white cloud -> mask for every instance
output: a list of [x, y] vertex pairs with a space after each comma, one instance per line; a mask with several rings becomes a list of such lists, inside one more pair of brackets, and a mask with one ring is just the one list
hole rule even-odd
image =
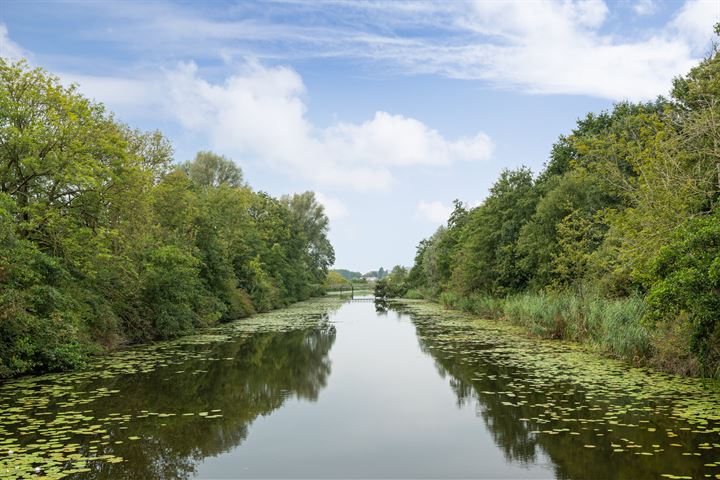
[[[211, 56], [224, 59], [252, 55], [258, 58], [285, 59], [339, 57], [381, 62], [386, 69], [395, 73], [440, 75], [455, 78], [486, 81], [500, 88], [520, 90], [528, 93], [588, 95], [610, 99], [647, 100], [668, 92], [672, 77], [684, 73], [705, 54], [711, 40], [713, 24], [720, 19], [720, 3], [716, 0], [686, 0], [666, 25], [639, 31], [617, 30], [618, 15], [610, 15], [608, 4], [602, 0], [560, 0], [513, 2], [494, 0], [459, 2], [278, 2], [264, 8], [261, 15], [249, 4], [242, 5], [225, 20], [218, 20], [200, 9], [189, 6], [163, 6], [161, 15], [157, 15], [158, 6], [141, 7], [129, 18], [127, 13], [113, 13], [125, 21], [125, 27], [109, 34], [117, 41], [133, 45], [141, 39], [143, 48], [167, 49], [177, 55]], [[654, 7], [653, 0], [639, 0], [633, 6], [637, 14], [650, 14]]]
[[351, 159], [355, 162], [391, 166], [432, 165], [445, 165], [457, 160], [473, 160], [489, 158], [492, 153], [493, 145], [489, 137], [482, 132], [471, 138], [462, 138], [456, 141], [447, 141], [435, 130], [431, 129], [418, 120], [400, 115], [392, 115], [386, 112], [378, 111], [372, 119], [360, 124], [341, 123], [325, 130], [323, 135], [326, 145], [337, 158]]
[[130, 78], [87, 75], [60, 72], [58, 75], [65, 84], [76, 83], [80, 92], [89, 98], [105, 103], [116, 113], [126, 116], [143, 116], [156, 117], [163, 106], [165, 91], [162, 79], [157, 75], [144, 78]]
[[633, 5], [633, 9], [637, 15], [644, 16], [651, 15], [655, 12], [656, 6], [652, 0], [639, 0]]
[[[201, 77], [195, 62], [189, 62], [172, 69], [150, 72], [133, 78], [60, 73], [64, 83], [77, 83], [84, 94], [104, 103], [123, 116], [150, 116], [156, 120], [167, 119], [178, 123], [187, 131], [200, 135], [214, 149], [237, 158], [248, 158], [265, 163], [292, 175], [299, 175], [318, 184], [352, 188], [359, 190], [375, 190], [388, 188], [393, 180], [392, 169], [422, 165], [448, 165], [456, 161], [472, 161], [489, 159], [494, 149], [490, 138], [481, 132], [471, 137], [449, 140], [417, 119], [378, 110], [371, 119], [361, 123], [340, 122], [325, 128], [317, 128], [307, 119], [306, 93], [303, 79], [290, 67], [266, 67], [257, 62], [249, 62], [220, 82], [214, 83]], [[7, 38], [7, 31], [0, 23], [0, 35], [15, 52], [22, 50]]]
[[671, 29], [682, 39], [698, 51], [708, 47], [710, 35], [715, 24], [720, 21], [720, 3], [716, 0], [687, 0], [670, 24]]
[[0, 57], [4, 57], [13, 60], [17, 60], [21, 58], [27, 58], [30, 54], [10, 39], [6, 24], [0, 23]]
[[458, 26], [475, 34], [473, 41], [466, 41], [453, 47], [417, 49], [405, 55], [408, 65], [420, 71], [436, 72], [453, 77], [488, 80], [498, 85], [524, 90], [531, 93], [556, 94], [582, 94], [614, 99], [648, 100], [668, 91], [672, 77], [687, 71], [697, 60], [698, 53], [712, 38], [712, 25], [720, 16], [720, 2], [697, 1], [687, 3], [663, 31], [636, 39], [619, 37], [600, 33], [608, 15], [607, 5], [601, 0], [570, 2], [506, 2], [476, 1], [472, 9], [458, 17]]
[[166, 72], [166, 110], [186, 128], [207, 136], [212, 148], [240, 157], [249, 156], [292, 174], [299, 174], [320, 184], [349, 187], [362, 190], [387, 188], [392, 182], [392, 168], [420, 165], [447, 165], [456, 161], [484, 160], [490, 157], [493, 147], [490, 138], [483, 134], [451, 141], [416, 119], [380, 111], [371, 119], [362, 123], [339, 123], [324, 129], [315, 127], [306, 117], [305, 88], [300, 76], [289, 67], [265, 67], [257, 63], [250, 63], [221, 83], [212, 83], [201, 77], [195, 64], [189, 63]]
[[320, 192], [315, 192], [315, 196], [319, 203], [323, 205], [326, 214], [330, 220], [336, 220], [345, 217], [348, 213], [348, 209], [345, 203], [338, 198], [326, 195]]
[[[379, 1], [357, 2], [273, 2], [260, 6], [244, 2], [222, 12], [223, 20], [218, 19], [219, 10], [197, 4], [138, 3], [131, 11], [118, 5], [104, 3], [94, 12], [111, 22], [122, 22], [122, 28], [82, 31], [89, 41], [97, 37], [164, 58], [220, 59], [225, 62], [248, 57], [285, 61], [303, 58], [347, 58], [380, 63], [390, 73], [431, 74], [463, 79], [482, 80], [500, 88], [539, 94], [564, 94], [596, 96], [613, 100], [648, 100], [667, 92], [673, 77], [684, 73], [706, 53], [712, 37], [712, 27], [720, 18], [720, 3], [716, 0], [686, 0], [665, 25], [641, 30], [618, 28], [620, 15], [611, 15], [608, 3], [602, 0], [575, 0], [521, 1], [478, 0], [460, 2], [430, 1], [417, 3]], [[638, 15], [653, 13], [655, 0], [638, 0], [632, 6]], [[611, 2], [612, 9], [626, 9]], [[92, 4], [83, 4], [83, 8], [96, 8]]]
[[447, 206], [439, 201], [427, 202], [421, 201], [416, 205], [415, 217], [423, 219], [435, 223], [445, 223], [448, 219], [453, 210], [453, 206]]

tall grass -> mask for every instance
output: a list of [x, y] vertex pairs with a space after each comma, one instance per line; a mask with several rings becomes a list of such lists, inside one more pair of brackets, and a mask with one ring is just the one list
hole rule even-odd
[[596, 294], [567, 292], [557, 293], [526, 293], [500, 298], [476, 293], [468, 296], [459, 296], [453, 292], [443, 292], [438, 300], [448, 308], [460, 309], [489, 318], [502, 318], [524, 327], [532, 334], [544, 338], [563, 339], [593, 343], [614, 356], [637, 360], [648, 355], [652, 346], [650, 333], [641, 321], [645, 310], [643, 299], [636, 297], [618, 299], [608, 299]]

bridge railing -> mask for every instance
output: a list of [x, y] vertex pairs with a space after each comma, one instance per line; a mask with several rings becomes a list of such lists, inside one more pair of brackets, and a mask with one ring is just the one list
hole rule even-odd
[[354, 299], [357, 295], [361, 295], [369, 299], [368, 297], [373, 295], [373, 291], [372, 286], [358, 285], [356, 284], [347, 283], [343, 284], [331, 284], [326, 287], [326, 292], [329, 294], [347, 295]]

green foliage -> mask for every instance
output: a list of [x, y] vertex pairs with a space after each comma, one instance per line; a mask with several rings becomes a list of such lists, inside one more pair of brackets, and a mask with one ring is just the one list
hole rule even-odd
[[406, 268], [397, 264], [388, 275], [387, 273], [383, 278], [378, 280], [375, 285], [374, 292], [375, 297], [383, 299], [388, 298], [402, 298], [407, 294], [409, 287], [407, 281], [408, 272]]
[[139, 132], [117, 122], [102, 106], [87, 99], [42, 70], [0, 59], [0, 378], [29, 372], [67, 369], [82, 363], [88, 354], [123, 343], [174, 337], [220, 321], [232, 320], [288, 304], [321, 292], [328, 266], [334, 262], [334, 252], [327, 238], [328, 220], [312, 192], [276, 199], [245, 186], [241, 169], [228, 158], [209, 152], [199, 152], [194, 160], [172, 169], [172, 148], [159, 132]]
[[197, 152], [195, 159], [191, 162], [186, 162], [182, 167], [190, 180], [199, 187], [217, 187], [224, 185], [235, 187], [243, 186], [243, 177], [242, 170], [231, 160], [225, 157], [209, 151]]
[[0, 287], [0, 379], [18, 372], [48, 370], [59, 370], [79, 365], [91, 348], [82, 322], [85, 311], [73, 298], [68, 284], [69, 276], [56, 259], [40, 251], [33, 243], [18, 237], [14, 218], [18, 208], [7, 194], [0, 193]]
[[466, 219], [460, 227], [459, 242], [453, 255], [452, 282], [456, 290], [466, 293], [478, 290], [500, 295], [520, 290], [526, 286], [527, 278], [520, 269], [518, 263], [517, 239], [523, 226], [533, 214], [538, 198], [531, 173], [526, 167], [513, 171], [505, 170], [490, 190], [490, 194], [483, 204], [469, 212]]
[[425, 295], [418, 289], [412, 289], [412, 288], [407, 291], [403, 297], [403, 298], [416, 300], [425, 298]]
[[653, 323], [664, 322], [686, 321], [692, 325], [691, 350], [696, 354], [707, 373], [716, 375], [720, 372], [713, 369], [720, 368], [720, 289], [720, 212], [716, 212], [712, 215], [691, 220], [676, 231], [671, 242], [660, 250], [652, 262], [650, 271], [651, 285], [647, 299], [648, 307], [648, 321]]
[[324, 283], [326, 287], [335, 286], [349, 286], [351, 282], [344, 276], [336, 270], [332, 270], [328, 272]]
[[644, 300], [636, 296], [631, 296], [627, 298], [608, 301], [603, 298], [597, 298], [590, 304], [589, 313], [590, 319], [589, 323], [600, 326], [600, 331], [596, 336], [596, 341], [613, 353], [621, 357], [633, 359], [642, 358], [650, 354], [653, 348], [650, 331], [642, 321], [646, 308]]
[[458, 202], [451, 221], [419, 244], [406, 283], [449, 306], [493, 317], [502, 315], [541, 336], [594, 342], [618, 356], [647, 360], [669, 371], [720, 376], [720, 137], [720, 54], [716, 51], [673, 84], [672, 98], [648, 103], [618, 103], [610, 111], [586, 115], [569, 135], [561, 135], [543, 171], [535, 179], [527, 169], [503, 171], [482, 204], [468, 211]]
[[346, 279], [347, 280], [356, 280], [361, 279], [363, 273], [359, 272], [352, 271], [345, 269], [333, 269], [332, 271], [336, 272]]
[[645, 310], [644, 301], [637, 297], [609, 300], [588, 292], [582, 294], [566, 292], [556, 293], [523, 293], [501, 298], [479, 293], [461, 296], [447, 290], [440, 295], [440, 300], [446, 307], [463, 310], [488, 318], [502, 318], [524, 327], [534, 335], [546, 338], [565, 339], [595, 343], [601, 348], [616, 356], [631, 359], [643, 359], [652, 351], [650, 333], [642, 321]]

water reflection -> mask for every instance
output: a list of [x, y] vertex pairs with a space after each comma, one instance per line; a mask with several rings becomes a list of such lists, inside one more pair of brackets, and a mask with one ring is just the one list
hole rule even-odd
[[[502, 358], [505, 345], [493, 345], [492, 338], [475, 336], [471, 326], [454, 323], [444, 325], [435, 318], [413, 316], [421, 349], [433, 357], [440, 375], [447, 378], [461, 408], [472, 404], [508, 462], [518, 462], [528, 466], [537, 463], [542, 456], [551, 460], [555, 478], [566, 479], [599, 478], [708, 478], [720, 468], [720, 464], [713, 464], [717, 459], [717, 436], [713, 431], [696, 430], [693, 425], [672, 416], [672, 402], [665, 398], [654, 399], [650, 396], [639, 401], [637, 396], [623, 397], [622, 392], [610, 395], [603, 391], [587, 391], [577, 385], [560, 380], [538, 383], [533, 372], [519, 364], [508, 366], [508, 362], [497, 362], [498, 355], [487, 357], [482, 351], [498, 349]], [[405, 310], [402, 305], [394, 305], [400, 312]]]
[[[110, 454], [123, 457], [125, 461], [118, 464], [98, 463], [83, 477], [119, 479], [187, 478], [193, 475], [197, 464], [207, 457], [217, 455], [237, 447], [247, 438], [249, 425], [260, 415], [267, 415], [292, 397], [315, 401], [320, 390], [325, 387], [331, 368], [328, 354], [335, 340], [335, 328], [329, 324], [323, 327], [283, 332], [259, 333], [244, 339], [220, 344], [208, 354], [222, 358], [235, 358], [230, 362], [189, 362], [182, 365], [183, 373], [171, 375], [167, 368], [158, 370], [141, 379], [131, 376], [119, 378], [107, 388], [121, 390], [118, 396], [93, 404], [93, 414], [99, 417], [125, 413], [136, 415], [143, 411], [151, 414], [146, 418], [130, 423], [124, 431], [111, 428], [109, 432], [111, 443], [97, 451], [98, 455]], [[114, 444], [113, 438], [126, 438], [138, 435], [139, 440]]]
[[374, 301], [375, 308], [375, 312], [379, 315], [386, 315], [389, 309], [389, 303], [387, 300], [380, 298], [376, 298]]
[[[89, 371], [19, 380], [0, 387], [0, 478], [15, 464], [30, 472], [39, 465], [49, 474], [87, 468], [75, 478], [149, 479], [156, 478], [535, 478], [656, 478], [665, 473], [699, 478], [720, 473], [717, 410], [693, 381], [657, 388], [661, 376], [604, 360], [587, 365], [588, 357], [561, 343], [535, 342], [491, 324], [479, 327], [456, 314], [421, 304], [347, 302], [328, 318], [329, 307], [338, 308], [341, 302], [316, 301], [178, 342], [167, 342], [119, 354]], [[676, 415], [678, 404], [691, 396], [700, 414], [689, 420]]]

